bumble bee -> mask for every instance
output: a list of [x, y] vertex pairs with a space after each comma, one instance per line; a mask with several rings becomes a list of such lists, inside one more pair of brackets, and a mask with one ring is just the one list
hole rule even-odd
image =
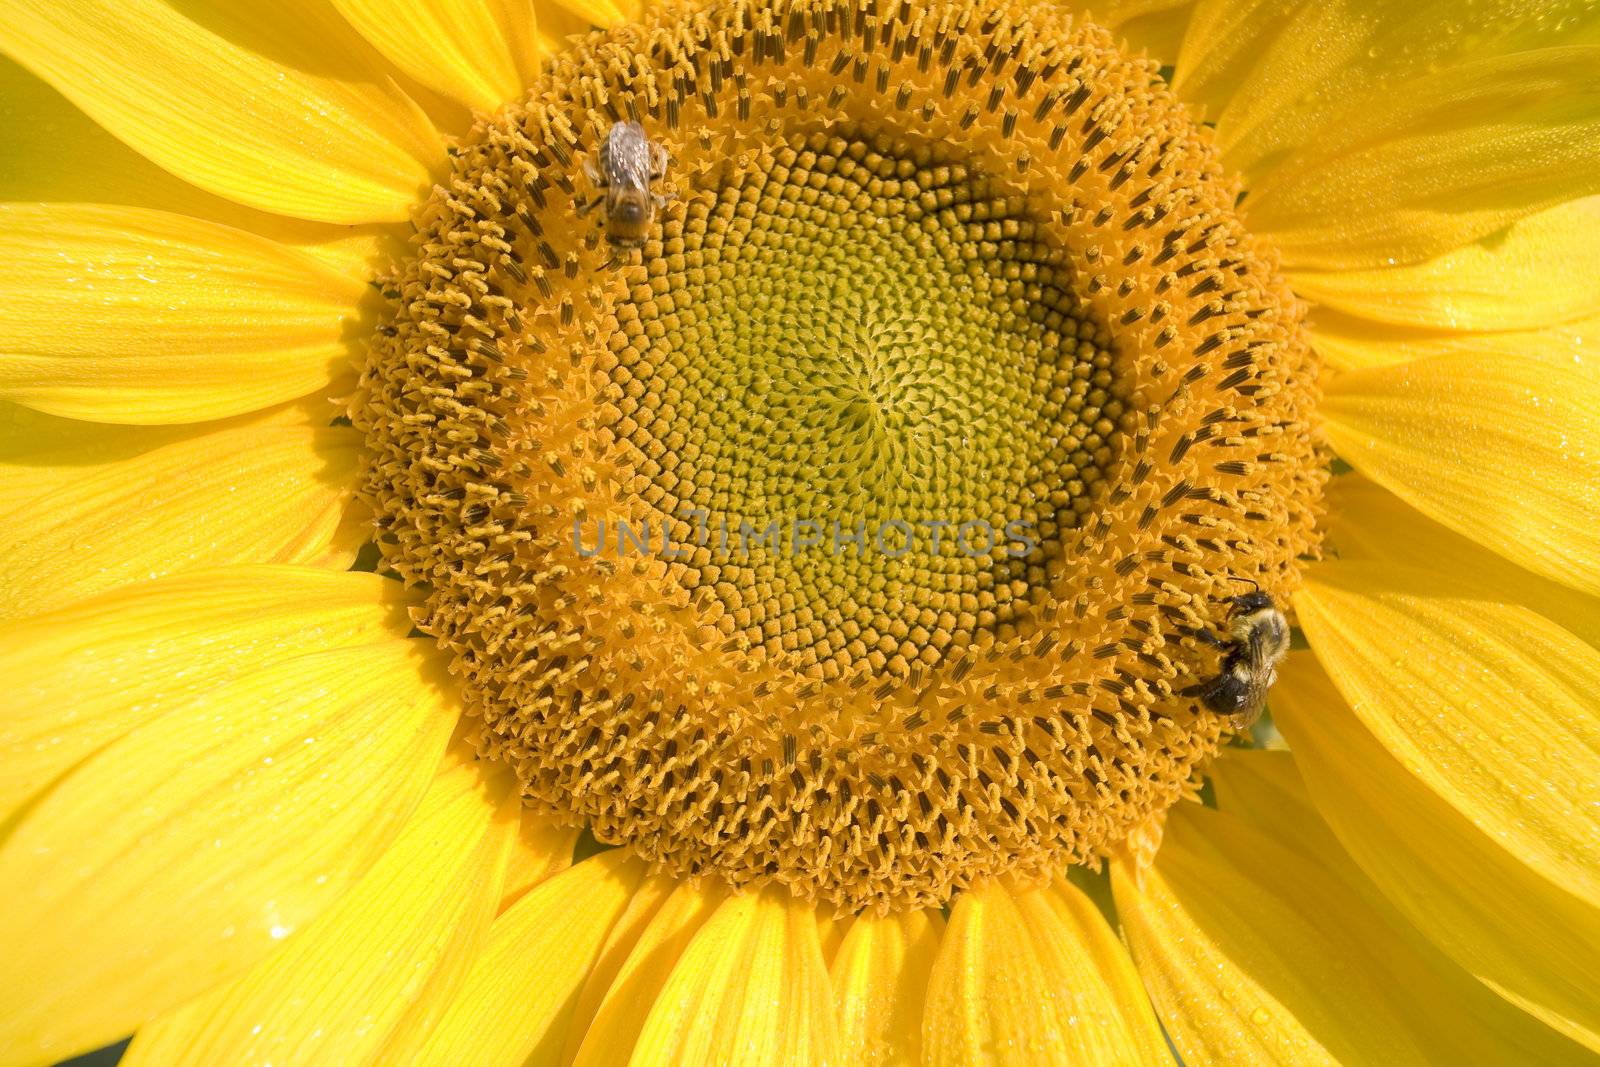
[[1219, 714], [1229, 715], [1236, 730], [1248, 729], [1261, 715], [1269, 689], [1276, 680], [1276, 671], [1290, 647], [1290, 629], [1285, 617], [1267, 593], [1256, 590], [1249, 593], [1229, 598], [1231, 606], [1226, 641], [1201, 630], [1200, 636], [1224, 650], [1220, 673], [1214, 678], [1188, 691], [1189, 695], [1198, 695], [1207, 708]]
[[584, 159], [584, 173], [595, 189], [603, 194], [577, 209], [581, 217], [603, 202], [606, 210], [605, 222], [607, 238], [614, 246], [636, 248], [644, 245], [646, 228], [667, 198], [652, 189], [651, 183], [664, 178], [669, 157], [664, 147], [648, 138], [641, 124], [632, 121], [614, 123], [594, 156]]

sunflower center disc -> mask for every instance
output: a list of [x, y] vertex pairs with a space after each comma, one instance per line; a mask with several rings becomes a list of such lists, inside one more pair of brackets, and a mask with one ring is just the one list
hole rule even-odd
[[[1189, 789], [1226, 725], [1184, 692], [1218, 669], [1194, 630], [1217, 627], [1241, 579], [1285, 597], [1314, 538], [1321, 469], [1307, 429], [1316, 375], [1293, 298], [1231, 210], [1236, 197], [1201, 136], [1144, 63], [1121, 56], [1101, 30], [988, 0], [896, 4], [796, 0], [671, 9], [563, 52], [525, 103], [483, 121], [455, 155], [453, 176], [422, 213], [412, 257], [391, 282], [395, 313], [372, 348], [356, 416], [370, 444], [365, 483], [388, 564], [429, 591], [420, 624], [453, 655], [485, 756], [514, 765], [530, 802], [688, 876], [708, 872], [740, 885], [772, 880], [844, 907], [934, 905], [981, 876], [1037, 876], [1105, 854]], [[585, 169], [614, 123], [632, 119], [671, 159], [641, 249], [611, 245]]]
[[649, 513], [626, 529], [600, 515], [578, 524], [584, 548], [613, 556], [640, 547], [630, 534], [649, 532], [652, 551], [682, 559], [674, 575], [685, 588], [708, 590], [711, 617], [744, 655], [757, 648], [807, 677], [838, 679], [859, 663], [896, 678], [987, 632], [1011, 635], [1030, 605], [1048, 601], [1045, 562], [1060, 555], [1059, 532], [1088, 511], [1115, 432], [1131, 419], [1114, 393], [1107, 338], [1069, 292], [1071, 268], [1042, 243], [1025, 204], [924, 149], [896, 156], [895, 146], [817, 133], [794, 142], [775, 137], [663, 223], [663, 271], [617, 310], [622, 339], [607, 381], [620, 418], [609, 424], [638, 456]]

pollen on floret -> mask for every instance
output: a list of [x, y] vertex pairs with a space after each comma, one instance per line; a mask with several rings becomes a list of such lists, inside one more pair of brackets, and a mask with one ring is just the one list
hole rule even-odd
[[[713, 874], [738, 886], [771, 882], [847, 908], [940, 904], [977, 878], [1039, 876], [1110, 853], [1188, 791], [1227, 727], [1188, 694], [1218, 660], [1195, 632], [1215, 626], [1244, 580], [1287, 602], [1302, 558], [1313, 552], [1323, 466], [1309, 430], [1317, 367], [1270, 251], [1244, 229], [1210, 143], [1143, 60], [1122, 55], [1105, 32], [1056, 12], [989, 0], [893, 3], [783, 0], [671, 7], [563, 51], [525, 101], [481, 122], [453, 156], [453, 175], [422, 212], [410, 259], [396, 270], [393, 320], [373, 344], [353, 416], [370, 446], [365, 478], [387, 564], [428, 593], [419, 624], [453, 656], [484, 756], [514, 766], [528, 802], [685, 876]], [[581, 163], [617, 121], [636, 121], [669, 152], [668, 195], [641, 249], [618, 249], [577, 208], [588, 195]], [[950, 528], [905, 552], [836, 550], [835, 522], [850, 531]], [[728, 552], [716, 532], [778, 525], [780, 542]], [[980, 520], [1000, 537], [976, 553], [954, 527]], [[619, 551], [618, 524], [676, 551]], [[795, 548], [799, 523], [820, 526], [821, 543]]]

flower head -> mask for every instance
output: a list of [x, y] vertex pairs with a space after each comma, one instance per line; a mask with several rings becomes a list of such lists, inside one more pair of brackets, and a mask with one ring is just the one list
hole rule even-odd
[[1599, 383], [1587, 357], [1600, 316], [1600, 50], [1583, 6], [1499, 5], [1443, 25], [1378, 4], [1126, 3], [1088, 12], [1001, 0], [693, 0], [644, 11], [477, 0], [304, 0], [287, 9], [84, 0], [7, 6], [0, 27], [20, 158], [0, 174], [5, 316], [0, 322], [0, 438], [8, 512], [0, 653], [17, 705], [0, 728], [0, 944], [14, 962], [0, 1044], [17, 1063], [46, 1063], [137, 1031], [129, 1062], [1165, 1063], [1268, 1061], [1576, 1062], [1600, 1045], [1590, 972], [1600, 949]]
[[[353, 416], [370, 446], [365, 478], [387, 561], [430, 592], [419, 624], [450, 650], [487, 757], [512, 763], [532, 803], [688, 876], [711, 871], [741, 886], [771, 881], [843, 906], [941, 905], [974, 880], [1010, 873], [1037, 878], [1106, 853], [1182, 794], [1226, 726], [1192, 695], [1218, 658], [1198, 640], [1249, 581], [1287, 598], [1312, 534], [1323, 465], [1310, 431], [1316, 372], [1295, 299], [1231, 210], [1234, 197], [1200, 131], [1142, 62], [1121, 57], [1106, 32], [995, 5], [906, 6], [857, 28], [848, 4], [679, 9], [564, 51], [535, 96], [484, 121], [461, 144], [390, 290], [395, 313], [371, 354]], [[622, 116], [638, 116], [662, 142], [679, 192], [639, 255], [625, 256], [574, 213], [587, 194], [580, 164]], [[604, 541], [607, 525], [658, 538], [653, 558], [582, 557], [574, 528]]]

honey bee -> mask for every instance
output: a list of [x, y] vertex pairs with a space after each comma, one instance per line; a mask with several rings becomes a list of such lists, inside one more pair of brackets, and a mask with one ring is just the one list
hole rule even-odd
[[583, 165], [586, 177], [601, 195], [577, 209], [581, 217], [603, 202], [605, 206], [605, 227], [608, 240], [617, 247], [636, 248], [644, 245], [647, 227], [667, 198], [652, 189], [652, 183], [664, 178], [669, 157], [663, 146], [649, 139], [639, 122], [614, 122], [594, 156], [585, 159]]
[[1268, 690], [1276, 681], [1276, 670], [1290, 648], [1290, 629], [1285, 617], [1268, 594], [1258, 590], [1229, 598], [1231, 606], [1226, 640], [1200, 630], [1199, 636], [1224, 650], [1220, 673], [1214, 678], [1186, 692], [1198, 696], [1210, 711], [1230, 716], [1235, 730], [1246, 730], [1259, 719], [1265, 704]]

